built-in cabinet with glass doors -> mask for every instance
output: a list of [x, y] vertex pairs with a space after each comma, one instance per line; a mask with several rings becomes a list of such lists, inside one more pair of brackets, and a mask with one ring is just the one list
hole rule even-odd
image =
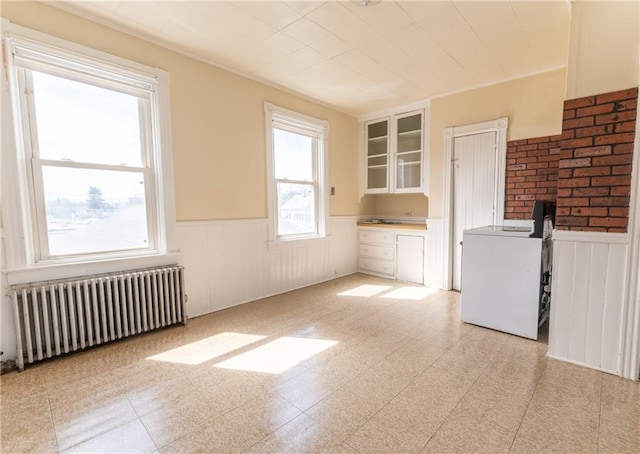
[[423, 191], [423, 174], [424, 111], [420, 110], [396, 115], [366, 122], [364, 126], [365, 142], [365, 193], [417, 193]]

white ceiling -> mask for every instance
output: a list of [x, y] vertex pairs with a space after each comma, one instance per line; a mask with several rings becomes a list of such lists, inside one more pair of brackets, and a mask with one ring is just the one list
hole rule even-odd
[[170, 48], [254, 78], [310, 97], [349, 113], [359, 115], [489, 83], [558, 68], [567, 64], [570, 9], [568, 0], [546, 1], [407, 1], [371, 0], [367, 7], [360, 1], [107, 1], [65, 0], [50, 4], [104, 23], [112, 24]]

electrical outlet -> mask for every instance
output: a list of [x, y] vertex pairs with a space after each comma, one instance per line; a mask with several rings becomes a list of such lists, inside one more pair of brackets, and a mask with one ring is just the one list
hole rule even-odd
[[412, 215], [412, 212], [410, 211], [408, 211], [404, 213], [404, 216], [409, 217], [413, 216]]
[[330, 195], [333, 196], [335, 196], [335, 187], [331, 187], [330, 191]]

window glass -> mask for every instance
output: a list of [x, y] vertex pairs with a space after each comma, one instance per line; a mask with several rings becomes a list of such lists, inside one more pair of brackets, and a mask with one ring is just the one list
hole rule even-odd
[[278, 212], [278, 236], [309, 234], [316, 233], [315, 199], [314, 186], [310, 184], [277, 183]]
[[44, 193], [46, 209], [46, 221], [50, 256], [93, 253], [117, 250], [148, 248], [147, 216], [146, 212], [143, 174], [136, 172], [125, 172], [54, 167], [44, 167], [43, 172]]
[[29, 71], [32, 78], [37, 134], [38, 148], [37, 152], [40, 158], [117, 165], [127, 165], [140, 166], [143, 162], [141, 125], [139, 103], [147, 101], [128, 94], [35, 71]]
[[307, 136], [275, 128], [274, 127], [273, 133], [275, 161], [275, 179], [286, 179], [300, 181], [313, 181], [313, 139]]

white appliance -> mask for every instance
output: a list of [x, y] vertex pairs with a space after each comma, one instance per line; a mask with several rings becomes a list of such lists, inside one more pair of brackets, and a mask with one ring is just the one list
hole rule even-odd
[[541, 272], [543, 238], [530, 238], [531, 229], [527, 227], [487, 226], [463, 231], [463, 247], [461, 293], [461, 319], [465, 322], [537, 340], [540, 308]]

